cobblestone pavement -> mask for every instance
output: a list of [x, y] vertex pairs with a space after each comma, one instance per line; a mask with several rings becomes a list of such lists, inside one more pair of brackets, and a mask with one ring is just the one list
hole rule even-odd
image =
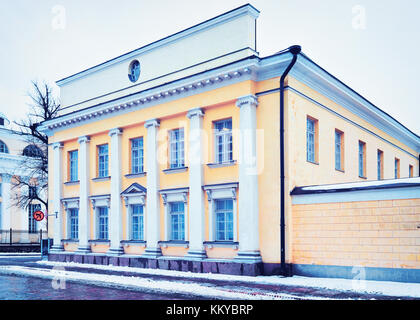
[[[78, 267], [65, 267], [66, 271], [105, 275], [136, 277], [140, 277], [157, 281], [165, 280], [180, 283], [198, 283], [202, 286], [221, 289], [225, 292], [250, 294], [257, 299], [273, 297], [283, 299], [303, 300], [310, 299], [342, 299], [381, 300], [414, 299], [410, 297], [399, 297], [374, 294], [367, 294], [348, 291], [331, 290], [312, 287], [264, 284], [227, 280], [202, 279], [163, 275], [140, 274], [133, 272], [125, 272], [110, 270], [102, 270], [86, 268], [82, 265]], [[110, 287], [94, 285], [76, 281], [67, 282], [66, 290], [52, 290], [51, 280], [8, 274], [0, 274], [0, 299], [86, 299], [116, 299], [120, 300], [129, 299], [151, 299], [155, 300], [166, 299], [201, 299], [198, 295], [163, 294], [145, 289], [131, 289]], [[41, 257], [21, 258], [11, 257], [7, 259], [3, 257], [0, 261], [0, 265], [18, 265], [27, 267], [40, 268], [47, 270], [52, 269], [52, 266], [41, 265], [36, 263]]]

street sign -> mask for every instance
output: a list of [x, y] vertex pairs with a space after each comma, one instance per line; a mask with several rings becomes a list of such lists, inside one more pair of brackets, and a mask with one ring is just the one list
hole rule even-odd
[[44, 214], [43, 212], [38, 210], [39, 211], [35, 211], [33, 214], [34, 219], [37, 221], [41, 221], [43, 220], [45, 215]]

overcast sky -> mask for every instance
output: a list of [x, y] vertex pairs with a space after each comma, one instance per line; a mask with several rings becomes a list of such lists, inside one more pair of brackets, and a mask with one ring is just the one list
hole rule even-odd
[[[55, 86], [58, 95], [59, 89], [55, 85], [55, 81], [137, 48], [247, 3], [239, 0], [123, 0], [119, 1], [109, 0], [39, 0], [0, 0], [0, 111], [6, 114], [10, 120], [17, 120], [26, 116], [28, 99], [26, 95], [32, 79], [45, 80]], [[261, 11], [258, 21], [257, 36], [257, 48], [261, 56], [269, 55], [294, 44], [301, 45], [304, 53], [328, 71], [420, 136], [419, 106], [420, 38], [420, 1], [416, 0], [263, 0], [248, 1]], [[65, 23], [57, 18], [65, 12]]]

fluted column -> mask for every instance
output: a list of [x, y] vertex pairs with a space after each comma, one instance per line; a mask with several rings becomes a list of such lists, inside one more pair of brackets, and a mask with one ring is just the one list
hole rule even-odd
[[121, 140], [122, 130], [118, 128], [110, 130], [109, 134], [111, 138], [110, 158], [111, 160], [111, 203], [109, 220], [110, 218], [110, 248], [107, 254], [114, 255], [124, 254], [124, 251], [121, 242], [123, 233], [122, 222], [122, 200], [120, 195], [121, 191]]
[[191, 110], [187, 113], [187, 117], [190, 119], [189, 140], [189, 195], [189, 249], [187, 257], [201, 259], [206, 257], [206, 253], [203, 245], [204, 237], [204, 197], [202, 188], [203, 182], [203, 144], [202, 121], [204, 113], [199, 107]]
[[90, 156], [89, 152], [90, 144], [90, 138], [86, 136], [78, 138], [79, 148], [79, 165], [78, 163], [79, 169], [80, 193], [79, 200], [79, 221], [78, 225], [79, 229], [79, 244], [77, 252], [80, 253], [87, 253], [91, 251], [89, 242], [90, 236], [90, 203], [89, 199], [90, 189], [89, 187], [90, 183], [90, 174], [89, 170], [90, 162]]
[[239, 170], [239, 214], [238, 218], [239, 226], [239, 250], [237, 259], [255, 262], [261, 261], [259, 242], [259, 218], [258, 195], [257, 155], [256, 152], [256, 109], [258, 104], [257, 97], [253, 95], [239, 97], [236, 104], [240, 109], [240, 139]]
[[147, 130], [146, 155], [147, 185], [146, 214], [146, 248], [144, 256], [149, 257], [156, 257], [161, 255], [161, 251], [158, 242], [160, 239], [160, 218], [159, 187], [159, 179], [158, 152], [157, 135], [160, 124], [159, 119], [153, 119], [146, 121], [145, 126]]
[[54, 226], [54, 232], [53, 245], [50, 251], [61, 251], [64, 249], [61, 241], [63, 236], [62, 223], [62, 208], [61, 204], [62, 192], [62, 185], [63, 181], [62, 172], [62, 153], [63, 143], [57, 142], [52, 145], [53, 151], [53, 201], [53, 211], [55, 215]]
[[0, 223], [0, 229], [7, 229], [11, 228], [11, 214], [10, 210], [11, 190], [11, 175], [9, 174], [2, 174], [2, 182], [1, 184], [2, 188], [1, 193], [2, 201], [1, 206], [2, 206], [1, 210]]

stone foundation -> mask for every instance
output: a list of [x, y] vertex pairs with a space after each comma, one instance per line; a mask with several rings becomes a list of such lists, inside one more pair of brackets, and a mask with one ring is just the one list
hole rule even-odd
[[270, 275], [279, 274], [279, 268], [277, 264], [269, 264], [260, 262], [256, 263], [237, 262], [230, 260], [218, 260], [212, 259], [194, 260], [190, 260], [179, 258], [162, 256], [158, 258], [153, 258], [126, 256], [108, 256], [104, 254], [80, 254], [68, 252], [50, 253], [48, 257], [48, 261], [69, 262], [104, 265], [123, 266], [142, 268], [146, 268], [168, 270], [180, 271], [198, 273], [215, 273], [233, 275], [255, 276], [262, 275]]

